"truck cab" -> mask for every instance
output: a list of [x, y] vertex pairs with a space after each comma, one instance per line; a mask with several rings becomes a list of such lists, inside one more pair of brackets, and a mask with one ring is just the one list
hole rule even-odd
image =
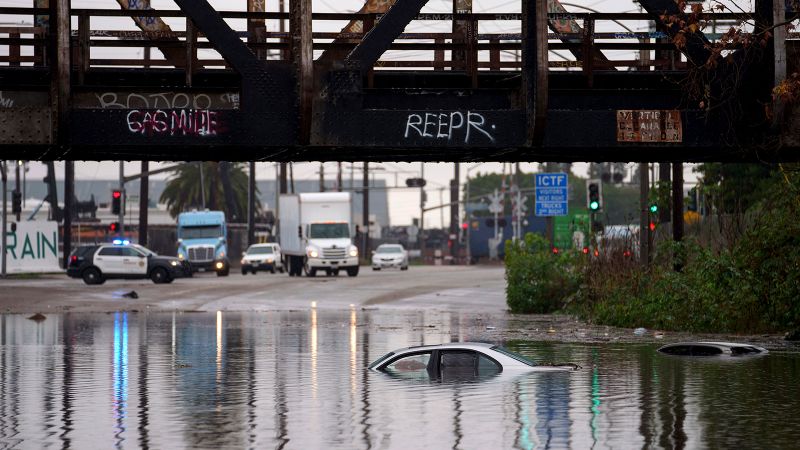
[[339, 269], [348, 270], [348, 275], [353, 276], [358, 273], [358, 249], [352, 244], [349, 222], [313, 222], [305, 225], [306, 263], [305, 271], [308, 276], [314, 276], [320, 270], [329, 273], [338, 273]]
[[227, 245], [227, 230], [224, 212], [220, 211], [206, 211], [182, 212], [178, 217], [177, 231], [178, 245], [177, 254], [179, 259], [189, 262], [193, 271], [214, 271], [219, 276], [228, 276], [230, 268]]
[[304, 273], [313, 277], [320, 271], [330, 275], [338, 275], [340, 271], [346, 271], [349, 276], [357, 276], [359, 271], [358, 248], [353, 244], [352, 195], [346, 192], [324, 192], [281, 195], [279, 199], [279, 216], [280, 244], [285, 261], [286, 268], [290, 276], [298, 276]]

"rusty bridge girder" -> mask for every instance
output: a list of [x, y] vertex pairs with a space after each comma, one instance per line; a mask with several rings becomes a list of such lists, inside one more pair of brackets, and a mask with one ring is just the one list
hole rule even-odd
[[[312, 13], [309, 0], [289, 1], [289, 13], [249, 7], [249, 11], [215, 11], [206, 0], [175, 0], [181, 11], [131, 10], [74, 10], [62, 13], [61, 20], [78, 17], [76, 29], [43, 26], [0, 30], [0, 46], [8, 45], [9, 53], [0, 57], [0, 146], [9, 159], [107, 160], [111, 159], [283, 161], [313, 160], [412, 161], [737, 161], [798, 158], [794, 144], [766, 148], [762, 143], [780, 140], [768, 127], [743, 128], [722, 116], [714, 116], [690, 101], [681, 85], [688, 67], [669, 38], [675, 31], [659, 23], [658, 14], [570, 14], [551, 0], [526, 1], [521, 14], [471, 13], [472, 2], [459, 0], [452, 15], [419, 12], [426, 0], [390, 0], [378, 14], [366, 5], [359, 13]], [[644, 33], [596, 32], [595, 22], [651, 20], [660, 31]], [[410, 32], [406, 25], [417, 19], [452, 22], [452, 33]], [[669, 59], [611, 60], [602, 51], [617, 50], [673, 55]], [[482, 21], [519, 21], [519, 33], [478, 33]], [[0, 18], [9, 15], [47, 16], [55, 24], [59, 9], [0, 8]], [[102, 29], [102, 17], [131, 17], [140, 31]], [[695, 65], [704, 58], [706, 37], [698, 33], [686, 49], [688, 61]], [[185, 19], [186, 31], [159, 26], [155, 31], [141, 25], [176, 17]], [[149, 49], [139, 59], [110, 54], [116, 47], [122, 55], [130, 49], [153, 48], [163, 52], [164, 58], [152, 58]], [[736, 89], [770, 90], [754, 76]], [[576, 59], [550, 61], [547, 52], [566, 50]], [[329, 31], [318, 23], [349, 20], [342, 31]], [[423, 59], [388, 57], [386, 51], [427, 54]], [[289, 31], [265, 29], [274, 20], [291, 23]], [[246, 30], [234, 30], [224, 19], [245, 19]], [[647, 0], [642, 6], [654, 10], [664, 6], [662, 0]], [[60, 51], [44, 51], [53, 43], [62, 42]], [[55, 66], [70, 75], [56, 77]]]

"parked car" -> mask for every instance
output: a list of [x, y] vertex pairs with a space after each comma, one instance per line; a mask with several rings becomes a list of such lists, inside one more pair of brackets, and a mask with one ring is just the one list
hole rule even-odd
[[372, 270], [379, 270], [383, 268], [398, 268], [402, 270], [408, 270], [408, 252], [404, 249], [402, 245], [396, 244], [382, 244], [372, 253]]
[[255, 274], [259, 271], [268, 271], [273, 273], [277, 270], [283, 273], [284, 269], [280, 247], [277, 243], [269, 243], [265, 244], [255, 244], [250, 246], [243, 255], [241, 262], [241, 271], [243, 276], [249, 272]]
[[175, 278], [190, 277], [192, 273], [189, 263], [178, 258], [158, 255], [145, 247], [137, 244], [133, 244], [126, 240], [116, 240], [111, 243], [78, 247], [71, 253], [67, 269], [67, 275], [74, 278], [82, 278], [86, 284], [102, 284], [108, 279], [136, 279], [149, 278], [155, 283], [171, 283]]
[[493, 344], [464, 342], [410, 347], [395, 350], [378, 359], [369, 366], [370, 370], [386, 373], [401, 378], [443, 380], [441, 381], [489, 377], [503, 373], [516, 374], [539, 371], [571, 371], [579, 369], [575, 364], [555, 365], [541, 365], [523, 356]]

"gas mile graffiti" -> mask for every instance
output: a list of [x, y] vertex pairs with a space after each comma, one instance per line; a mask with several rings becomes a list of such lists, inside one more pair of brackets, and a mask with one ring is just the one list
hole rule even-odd
[[226, 130], [217, 111], [205, 110], [184, 109], [167, 111], [161, 110], [130, 110], [127, 115], [127, 126], [130, 133], [148, 136], [199, 136], [208, 137], [223, 134]]

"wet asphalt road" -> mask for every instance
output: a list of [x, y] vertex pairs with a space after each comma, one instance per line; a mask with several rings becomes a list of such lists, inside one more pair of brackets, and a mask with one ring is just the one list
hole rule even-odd
[[[45, 275], [40, 278], [26, 279], [11, 279], [0, 281], [0, 312], [10, 313], [59, 312], [105, 312], [131, 310], [230, 311], [258, 311], [304, 309], [314, 302], [319, 309], [348, 309], [351, 305], [361, 308], [396, 308], [460, 310], [493, 314], [506, 312], [504, 293], [505, 284], [503, 267], [470, 266], [413, 266], [407, 271], [389, 270], [375, 271], [363, 266], [357, 278], [341, 274], [337, 277], [318, 276], [313, 278], [264, 273], [243, 276], [237, 271], [226, 277], [218, 277], [213, 274], [201, 273], [192, 278], [175, 280], [172, 284], [157, 285], [148, 280], [108, 280], [104, 285], [92, 286], [86, 285], [79, 279], [72, 279], [62, 275]], [[135, 291], [138, 299], [126, 298], [122, 294]]]

